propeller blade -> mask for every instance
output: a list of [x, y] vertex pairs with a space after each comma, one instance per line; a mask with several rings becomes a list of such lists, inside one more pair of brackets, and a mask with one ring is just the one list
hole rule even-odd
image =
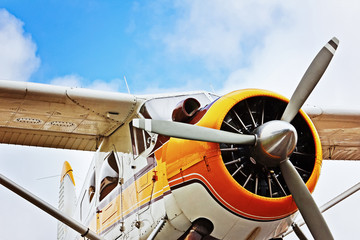
[[286, 183], [299, 210], [309, 229], [313, 237], [318, 240], [325, 239], [327, 240], [334, 239], [327, 224], [324, 219], [320, 211], [310, 193], [305, 184], [298, 173], [295, 168], [289, 160], [286, 160], [280, 163], [280, 168]]
[[319, 81], [323, 74], [327, 68], [336, 50], [339, 43], [338, 39], [334, 37], [324, 46], [316, 56], [308, 68], [292, 96], [282, 116], [281, 120], [291, 122], [298, 112]]
[[204, 127], [188, 124], [177, 122], [167, 121], [163, 120], [141, 119], [133, 119], [133, 126], [150, 132], [176, 138], [192, 140], [201, 141], [220, 143], [237, 144], [248, 144], [250, 145], [255, 143], [255, 136], [228, 132], [220, 130]]

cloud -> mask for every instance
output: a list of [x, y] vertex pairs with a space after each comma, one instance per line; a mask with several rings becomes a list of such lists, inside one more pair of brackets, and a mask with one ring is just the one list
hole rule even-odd
[[205, 3], [201, 1], [182, 1], [177, 3], [176, 9], [183, 14], [176, 22], [173, 32], [165, 36], [164, 40], [170, 52], [185, 56], [201, 58], [210, 68], [216, 66], [221, 67], [230, 68], [242, 63], [246, 62], [245, 55], [250, 48], [257, 44], [270, 27], [282, 19], [282, 10], [276, 1], [269, 2], [265, 1], [230, 1], [210, 0]]
[[103, 80], [99, 79], [92, 81], [92, 83], [86, 87], [88, 88], [96, 90], [109, 91], [116, 91], [124, 90], [125, 82], [124, 80], [119, 78], [115, 78], [107, 82]]
[[104, 91], [108, 91], [117, 92], [124, 89], [125, 84], [124, 80], [117, 78], [111, 80], [107, 82], [103, 80], [99, 79], [90, 82], [81, 76], [76, 74], [71, 74], [63, 76], [57, 77], [51, 80], [50, 84], [59, 86], [63, 86], [75, 88], [85, 88]]
[[355, 107], [360, 100], [356, 91], [360, 86], [359, 80], [360, 74], [357, 64], [357, 57], [360, 53], [358, 45], [360, 34], [353, 31], [354, 23], [360, 21], [359, 15], [360, 5], [353, 2], [347, 2], [345, 7], [334, 1], [321, 1], [316, 3], [304, 2], [287, 6], [287, 14], [291, 16], [291, 24], [269, 31], [263, 40], [263, 46], [252, 52], [250, 56], [251, 61], [248, 67], [239, 68], [231, 73], [225, 83], [223, 91], [227, 91], [234, 87], [260, 87], [276, 91], [290, 97], [306, 69], [322, 46], [334, 35], [340, 39], [340, 46], [322, 80], [309, 98], [309, 102], [316, 104], [325, 105]]
[[[183, 92], [196, 91], [203, 90], [204, 88], [202, 79], [198, 78], [199, 79], [195, 79], [187, 80], [190, 78], [185, 78], [187, 79], [183, 79], [182, 84], [181, 86], [171, 87], [163, 87], [161, 83], [154, 81], [151, 82], [151, 85], [148, 86], [138, 93], [139, 94], [163, 94], [170, 93]], [[210, 85], [205, 87], [210, 91], [212, 86]]]
[[23, 81], [28, 81], [30, 77], [38, 68], [40, 64], [40, 58], [36, 56], [36, 52], [37, 48], [31, 37], [31, 35], [25, 32], [23, 28], [24, 23], [4, 9], [0, 9], [0, 79]]
[[71, 75], [60, 76], [62, 77], [57, 77], [51, 80], [50, 83], [50, 84], [60, 86], [64, 86], [77, 88], [82, 86], [83, 77], [80, 76], [76, 74], [69, 74]]
[[[37, 71], [41, 63], [40, 58], [36, 55], [37, 47], [30, 34], [24, 31], [24, 23], [6, 10], [4, 9], [0, 9], [0, 79], [5, 80], [24, 81], [28, 81], [33, 73]], [[50, 84], [61, 86], [76, 87], [74, 88], [81, 87], [99, 90], [110, 91], [120, 91], [125, 85], [122, 79], [113, 79], [107, 82], [103, 80], [98, 79], [91, 82], [77, 74], [69, 74], [62, 76], [56, 77], [50, 80]]]
[[[35, 43], [34, 43], [30, 34], [24, 31], [24, 23], [6, 10], [4, 9], [0, 9], [0, 79], [5, 80], [28, 81], [30, 77], [40, 66], [40, 58], [36, 55], [37, 47]], [[75, 74], [70, 74], [63, 76], [57, 77], [51, 80], [50, 84], [62, 86], [75, 87], [81, 87], [109, 91], [119, 91], [120, 89], [122, 80], [118, 79], [114, 79], [108, 82], [98, 79], [89, 83], [86, 79], [79, 75]]]
[[183, 1], [177, 3], [176, 8], [181, 14], [175, 25], [174, 30], [165, 36], [164, 42], [170, 53], [186, 58], [198, 58], [212, 71], [227, 69], [228, 76], [224, 78], [223, 86], [220, 92], [224, 93], [237, 89], [250, 87], [263, 88], [278, 92], [288, 97], [292, 94], [306, 69], [322, 46], [335, 35], [340, 39], [340, 46], [333, 60], [319, 85], [310, 97], [308, 102], [319, 105], [329, 105], [339, 107], [356, 107], [360, 99], [356, 91], [360, 88], [360, 73], [357, 62], [360, 55], [360, 34], [356, 30], [356, 23], [360, 21], [360, 4], [355, 1], [347, 1], [340, 4], [336, 1], [303, 1], [299, 2], [283, 1], [228, 1], [212, 0], [207, 2], [205, 7], [201, 1]]

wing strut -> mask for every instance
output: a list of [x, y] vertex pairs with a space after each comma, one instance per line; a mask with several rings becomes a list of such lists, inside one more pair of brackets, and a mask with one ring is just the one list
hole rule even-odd
[[[329, 209], [336, 205], [350, 196], [360, 190], [360, 182], [359, 182], [347, 190], [340, 194], [335, 197], [323, 205], [319, 208], [320, 212], [323, 213], [327, 211]], [[297, 226], [299, 228], [305, 224], [305, 222], [306, 221], [302, 220], [295, 223]], [[291, 229], [282, 236], [285, 237], [294, 231], [294, 229]]]
[[0, 174], [0, 184], [7, 188], [21, 197], [25, 199], [44, 211], [81, 234], [81, 236], [93, 240], [105, 240], [101, 237], [82, 224], [76, 221], [72, 218], [67, 216], [63, 213], [48, 203], [44, 201], [35, 195], [23, 188], [4, 176], [4, 175]]

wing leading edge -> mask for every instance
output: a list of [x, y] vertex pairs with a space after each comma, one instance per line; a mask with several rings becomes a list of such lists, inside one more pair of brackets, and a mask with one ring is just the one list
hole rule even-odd
[[97, 144], [102, 137], [109, 136], [131, 118], [140, 100], [133, 95], [128, 94], [107, 92], [76, 88], [61, 87], [35, 83], [8, 81], [0, 81], [0, 143], [58, 148], [93, 151], [97, 149]]
[[[58, 148], [91, 151], [95, 151], [101, 138], [109, 136], [126, 122], [130, 120], [136, 112], [136, 109], [145, 99], [128, 94], [98, 91], [78, 88], [72, 88], [25, 82], [8, 81], [0, 80], [0, 143]], [[304, 107], [305, 111], [313, 121], [319, 133], [323, 148], [323, 159], [344, 160], [360, 160], [360, 111], [352, 111], [314, 107]]]
[[323, 158], [333, 160], [360, 160], [360, 111], [356, 110], [349, 110], [331, 109], [316, 107], [307, 107], [303, 109], [311, 118], [320, 136], [323, 150]]

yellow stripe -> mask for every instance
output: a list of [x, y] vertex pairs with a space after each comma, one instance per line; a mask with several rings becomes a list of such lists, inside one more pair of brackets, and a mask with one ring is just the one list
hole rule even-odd
[[[164, 171], [164, 166], [158, 166], [151, 170], [139, 178], [128, 187], [122, 191], [122, 194], [117, 195], [113, 200], [101, 209], [103, 211], [99, 214], [101, 226], [98, 232], [99, 234], [121, 219], [135, 210], [142, 211], [140, 208], [150, 203], [150, 201], [159, 197], [163, 195], [163, 193], [170, 190], [166, 177], [166, 173]], [[153, 182], [152, 178], [155, 173], [152, 171], [157, 170], [158, 181]], [[123, 201], [122, 204], [123, 209], [121, 212], [121, 200]]]

